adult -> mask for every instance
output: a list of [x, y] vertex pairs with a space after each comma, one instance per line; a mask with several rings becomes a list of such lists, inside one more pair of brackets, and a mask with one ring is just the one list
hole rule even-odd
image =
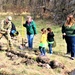
[[10, 16], [9, 15], [6, 19], [1, 21], [0, 32], [1, 35], [2, 33], [2, 37], [3, 36], [7, 39], [8, 43], [9, 47], [8, 45], [8, 50], [13, 50], [13, 46], [10, 34], [12, 24], [11, 23], [12, 17]]
[[62, 27], [62, 31], [63, 35], [65, 38], [67, 45], [67, 53], [70, 53], [71, 51], [71, 59], [74, 59], [75, 55], [75, 22], [74, 18], [72, 14], [71, 14], [67, 16], [67, 20], [65, 22]]
[[36, 33], [36, 25], [34, 21], [31, 16], [27, 16], [27, 20], [26, 21], [23, 25], [25, 27], [26, 27], [27, 32], [28, 44], [29, 49], [32, 49], [33, 47], [33, 40], [34, 36]]

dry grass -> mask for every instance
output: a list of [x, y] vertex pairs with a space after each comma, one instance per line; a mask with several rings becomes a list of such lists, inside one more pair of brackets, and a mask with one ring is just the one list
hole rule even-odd
[[[41, 35], [40, 34], [40, 29], [44, 27], [44, 28], [51, 27], [55, 35], [56, 45], [57, 46], [53, 48], [53, 53], [54, 51], [53, 55], [50, 55], [48, 52], [48, 47], [46, 53], [46, 54], [50, 59], [51, 60], [57, 60], [65, 65], [66, 69], [66, 70], [70, 71], [74, 69], [75, 69], [75, 60], [72, 60], [68, 57], [70, 57], [70, 54], [67, 58], [65, 55], [66, 51], [66, 44], [64, 40], [62, 38], [61, 29], [62, 28], [56, 25], [53, 26], [53, 23], [50, 22], [45, 20], [38, 20], [37, 22], [36, 20], [38, 34], [36, 36], [35, 34], [34, 43], [34, 49], [38, 50], [39, 52], [38, 48]], [[26, 66], [25, 64], [20, 63], [22, 59], [23, 58], [18, 57], [20, 58], [16, 60], [13, 60], [13, 61], [9, 59], [6, 55], [6, 52], [5, 51], [1, 51], [0, 54], [0, 72], [4, 72], [8, 74], [7, 75], [11, 74], [20, 75], [63, 75], [63, 70], [59, 68], [55, 69], [49, 69], [38, 67], [37, 64], [30, 65]], [[17, 17], [19, 16], [15, 17], [13, 21], [16, 25], [17, 28], [21, 35], [22, 28], [20, 27], [22, 27], [21, 24], [22, 26], [21, 21], [21, 17]], [[16, 45], [16, 50], [19, 50], [20, 51], [17, 46]], [[21, 38], [19, 38], [20, 42], [21, 44]], [[19, 44], [18, 42], [18, 44], [16, 43], [18, 46]], [[34, 53], [33, 56], [35, 57]], [[3, 18], [2, 16], [1, 19]], [[14, 64], [15, 63], [17, 64]]]

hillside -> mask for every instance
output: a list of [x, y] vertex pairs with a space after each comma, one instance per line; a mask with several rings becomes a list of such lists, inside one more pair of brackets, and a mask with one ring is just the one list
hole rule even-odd
[[[15, 16], [15, 18], [13, 15], [13, 21], [15, 24], [17, 28], [17, 29], [20, 33], [20, 35], [12, 39], [12, 41], [14, 44], [15, 50], [9, 52], [9, 51], [4, 49], [3, 51], [3, 48], [0, 52], [0, 56], [1, 54], [0, 58], [1, 62], [0, 63], [0, 71], [1, 75], [68, 75], [68, 73], [75, 69], [75, 60], [71, 60], [70, 57], [70, 55], [66, 56], [65, 57], [66, 49], [66, 45], [65, 40], [62, 39], [61, 28], [60, 26], [54, 24], [52, 21], [48, 20], [34, 20], [36, 21], [38, 34], [35, 35], [34, 40], [34, 48], [31, 52], [26, 46], [24, 50], [19, 49], [19, 47], [22, 42], [22, 29], [21, 18], [23, 17], [19, 16]], [[46, 56], [44, 57], [39, 57], [40, 53], [38, 48], [40, 40], [41, 34], [40, 29], [44, 27], [44, 28], [51, 27], [55, 35], [56, 45], [57, 46], [53, 48], [53, 53], [54, 54], [50, 55], [47, 47], [46, 51], [47, 49], [46, 53]], [[5, 43], [2, 46], [7, 45], [7, 42], [5, 38], [2, 38], [0, 41], [1, 43]], [[25, 37], [26, 39], [26, 36], [24, 32], [23, 34], [23, 38]], [[0, 20], [5, 18], [5, 15], [3, 18], [3, 15], [0, 19]], [[50, 65], [53, 63], [51, 62], [57, 62], [53, 65]], [[6, 46], [4, 47], [8, 48]], [[24, 29], [23, 32], [25, 31]]]

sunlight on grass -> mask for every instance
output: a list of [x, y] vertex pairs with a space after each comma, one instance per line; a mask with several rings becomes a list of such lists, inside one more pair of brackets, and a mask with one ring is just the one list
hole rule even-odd
[[[49, 60], [56, 60], [64, 64], [66, 68], [70, 71], [75, 68], [75, 61], [73, 61], [69, 58], [70, 56], [69, 54], [69, 57], [67, 57], [65, 56], [66, 50], [66, 45], [65, 40], [62, 39], [61, 27], [58, 25], [53, 24], [53, 23], [48, 20], [43, 20], [39, 19], [41, 20], [35, 20], [37, 29], [37, 33], [34, 38], [34, 50], [38, 50], [38, 51], [40, 50], [38, 49], [41, 35], [40, 36], [41, 32], [40, 30], [43, 28], [47, 28], [50, 27], [53, 31], [55, 36], [54, 37], [54, 38], [56, 42], [56, 47], [53, 47], [53, 55], [51, 55], [50, 56], [49, 51], [47, 46], [46, 52], [47, 56], [51, 59]], [[0, 71], [5, 71], [9, 72], [9, 70], [12, 74], [23, 75], [60, 75], [60, 74], [62, 71], [63, 70], [59, 68], [55, 69], [49, 69], [38, 67], [37, 64], [33, 65], [29, 65], [27, 66], [24, 64], [17, 65], [13, 65], [13, 63], [16, 61], [10, 61], [9, 58], [4, 55], [6, 53], [4, 52], [0, 52], [1, 56], [3, 59], [1, 59], [4, 64], [5, 62], [6, 68], [4, 68], [0, 69]], [[25, 35], [26, 37], [26, 31], [25, 29], [22, 25], [22, 16], [12, 16], [13, 18], [12, 22], [16, 25], [17, 30], [19, 31], [20, 35], [24, 35], [22, 36], [26, 38]], [[33, 58], [36, 62], [36, 57], [37, 56], [33, 55]], [[0, 19], [1, 20], [5, 18], [5, 16], [1, 16]], [[16, 46], [17, 49], [15, 50], [20, 51], [20, 49], [19, 50]], [[17, 62], [21, 62], [19, 61], [17, 60]], [[21, 50], [21, 51], [25, 51], [23, 50]], [[23, 29], [21, 28], [23, 27]], [[20, 39], [19, 37], [18, 39]], [[32, 55], [31, 53], [30, 55]]]

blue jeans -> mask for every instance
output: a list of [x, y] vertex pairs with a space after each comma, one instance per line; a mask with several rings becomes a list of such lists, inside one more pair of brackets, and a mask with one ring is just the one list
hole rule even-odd
[[49, 49], [49, 53], [52, 54], [53, 53], [52, 48], [52, 44], [48, 44]]
[[39, 47], [39, 49], [41, 53], [41, 55], [45, 55], [46, 53], [45, 47]]
[[70, 44], [71, 46], [71, 57], [75, 57], [75, 36], [69, 36], [70, 38], [70, 42], [68, 42], [72, 44]]
[[32, 49], [33, 47], [33, 42], [34, 34], [30, 34], [32, 35], [27, 35], [28, 41], [28, 47]]

